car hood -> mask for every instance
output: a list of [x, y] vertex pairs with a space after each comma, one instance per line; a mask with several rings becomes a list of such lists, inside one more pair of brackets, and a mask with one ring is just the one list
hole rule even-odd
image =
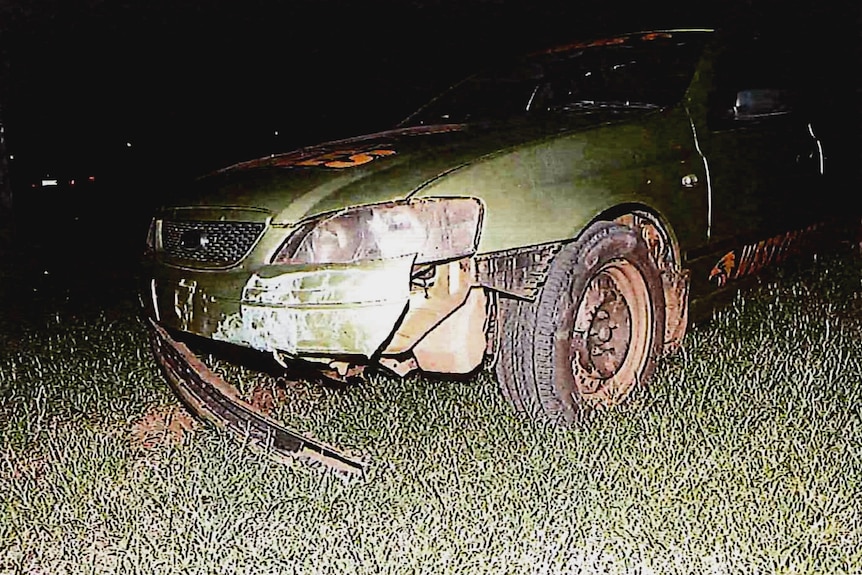
[[[318, 145], [236, 164], [199, 178], [192, 186], [176, 195], [171, 207], [192, 207], [250, 209], [278, 225], [289, 225], [315, 215], [352, 206], [403, 199], [420, 192], [423, 187], [470, 164], [515, 151], [520, 147], [555, 136], [631, 119], [649, 112], [641, 110], [602, 111], [539, 120], [511, 122], [504, 124], [453, 124], [402, 128]], [[465, 196], [476, 190], [464, 189]]]

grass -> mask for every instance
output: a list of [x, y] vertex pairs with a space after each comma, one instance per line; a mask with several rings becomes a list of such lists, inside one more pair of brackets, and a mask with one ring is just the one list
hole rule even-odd
[[[4, 322], [0, 341], [0, 573], [290, 573], [543, 574], [566, 573], [794, 574], [862, 572], [862, 261], [820, 263], [739, 297], [710, 322], [691, 331], [681, 352], [661, 364], [653, 384], [626, 405], [569, 430], [531, 423], [516, 417], [497, 392], [493, 378], [485, 371], [468, 381], [372, 376], [367, 382], [339, 391], [304, 383], [291, 384], [278, 416], [292, 425], [366, 456], [371, 463], [366, 477], [350, 480], [301, 465], [280, 465], [213, 430], [201, 430], [145, 450], [129, 439], [132, 424], [154, 408], [175, 404], [150, 357], [143, 328], [131, 299], [118, 298], [108, 309], [46, 302], [24, 321]], [[218, 362], [216, 366], [244, 387], [279, 384], [267, 376]]]

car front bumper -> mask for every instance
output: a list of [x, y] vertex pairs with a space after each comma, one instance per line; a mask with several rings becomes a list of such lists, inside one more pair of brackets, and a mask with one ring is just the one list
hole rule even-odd
[[243, 400], [238, 391], [205, 365], [184, 343], [173, 339], [167, 331], [151, 320], [150, 325], [150, 339], [154, 355], [172, 389], [183, 404], [198, 418], [236, 435], [249, 445], [270, 455], [278, 461], [297, 459], [326, 466], [346, 476], [363, 473], [366, 465], [361, 459], [312, 438], [306, 434], [286, 427]]
[[149, 315], [162, 326], [200, 336], [269, 352], [279, 352], [293, 356], [362, 356], [369, 358], [389, 339], [404, 313], [410, 296], [410, 276], [414, 255], [396, 258], [323, 266], [267, 266], [254, 271], [242, 270], [191, 270], [158, 263], [152, 269], [142, 299]]

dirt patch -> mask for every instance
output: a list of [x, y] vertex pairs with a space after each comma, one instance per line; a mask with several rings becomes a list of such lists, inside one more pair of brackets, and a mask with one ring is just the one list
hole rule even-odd
[[161, 445], [178, 445], [182, 443], [186, 436], [200, 429], [201, 425], [197, 422], [180, 406], [161, 406], [150, 409], [146, 414], [131, 425], [131, 441], [133, 446], [139, 449], [148, 450], [154, 449]]
[[287, 398], [286, 390], [282, 386], [275, 384], [268, 385], [264, 384], [257, 384], [250, 392], [248, 400], [253, 407], [262, 413], [268, 416], [272, 416], [277, 407], [284, 404]]

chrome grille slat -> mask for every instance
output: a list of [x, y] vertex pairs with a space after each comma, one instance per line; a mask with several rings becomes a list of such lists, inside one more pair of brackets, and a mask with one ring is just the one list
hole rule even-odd
[[[236, 264], [250, 251], [265, 229], [265, 223], [251, 222], [200, 221], [184, 221], [164, 220], [161, 226], [161, 242], [164, 253], [168, 258], [216, 266], [227, 266]], [[188, 238], [204, 238], [192, 246]]]

